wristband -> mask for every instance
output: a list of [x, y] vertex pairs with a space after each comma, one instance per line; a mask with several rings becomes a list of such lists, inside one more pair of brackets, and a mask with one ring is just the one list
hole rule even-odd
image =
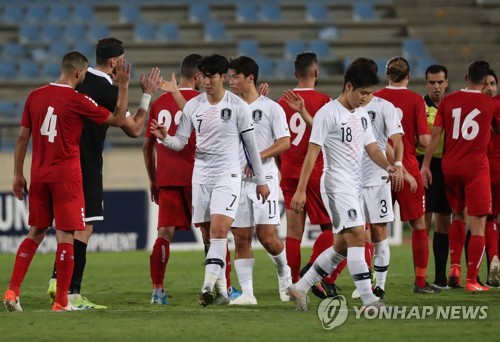
[[143, 93], [139, 104], [139, 108], [141, 108], [145, 110], [146, 111], [148, 111], [150, 102], [152, 97], [152, 95], [148, 93]]
[[395, 161], [394, 166], [398, 167], [402, 167], [403, 165], [401, 161]]

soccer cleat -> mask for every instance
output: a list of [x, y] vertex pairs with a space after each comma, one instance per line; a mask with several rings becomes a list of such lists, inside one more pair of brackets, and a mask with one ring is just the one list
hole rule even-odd
[[465, 291], [470, 292], [485, 292], [490, 290], [489, 288], [480, 284], [476, 281], [474, 282], [470, 281], [466, 281], [465, 290]]
[[230, 305], [257, 305], [257, 301], [255, 297], [254, 296], [250, 296], [244, 293], [242, 295], [235, 299], [230, 301], [229, 304]]
[[86, 297], [82, 297], [81, 294], [68, 294], [68, 303], [75, 309], [79, 310], [98, 309], [107, 309], [107, 307], [103, 305], [99, 305], [92, 302], [88, 299]]
[[308, 307], [309, 299], [306, 292], [298, 290], [295, 284], [293, 284], [287, 289], [287, 293], [292, 301], [295, 303], [296, 311], [307, 311]]
[[23, 311], [20, 304], [20, 300], [18, 296], [15, 295], [14, 291], [10, 290], [7, 290], [4, 295], [3, 303], [7, 311], [13, 312], [16, 311], [20, 312]]
[[233, 286], [230, 286], [227, 290], [228, 296], [230, 300], [234, 300], [235, 299], [242, 295], [242, 291], [239, 290]]
[[351, 296], [352, 299], [360, 299], [360, 296], [356, 288], [355, 288]]
[[379, 300], [378, 301], [372, 304], [368, 305], [362, 307], [365, 314], [368, 315], [378, 314], [378, 313], [381, 308], [388, 307], [383, 301]]
[[373, 291], [373, 294], [377, 297], [381, 299], [381, 300], [384, 299], [385, 295], [385, 291], [381, 288], [378, 286], [377, 285]]
[[487, 283], [488, 284], [492, 287], [499, 287], [500, 285], [500, 262], [496, 256], [495, 256], [491, 262], [488, 276]]
[[415, 284], [414, 283], [413, 289], [413, 293], [424, 294], [430, 294], [439, 293], [442, 291], [439, 289], [431, 287], [427, 282], [426, 285], [423, 287], [419, 287]]
[[169, 303], [167, 298], [167, 294], [165, 293], [164, 289], [153, 289], [153, 291], [151, 299], [151, 304], [168, 305]]
[[231, 304], [229, 298], [222, 295], [223, 294], [218, 293], [215, 297], [212, 304], [215, 306], [223, 306]]
[[54, 302], [52, 309], [53, 312], [61, 312], [70, 311], [74, 311], [74, 309], [69, 303], [69, 301], [67, 306], [63, 306], [56, 302]]
[[213, 304], [215, 297], [214, 293], [211, 291], [205, 291], [207, 292], [202, 292], [200, 295], [198, 303], [200, 307], [201, 306], [205, 307], [212, 304]]
[[[285, 269], [286, 275], [280, 278], [278, 274], [279, 292], [281, 301], [284, 302], [290, 301], [290, 297], [288, 296], [287, 291], [288, 287], [292, 285], [292, 281], [291, 270], [289, 266], [287, 265]], [[257, 304], [256, 300], [254, 304]]]
[[448, 282], [448, 286], [453, 289], [460, 288], [461, 288], [460, 282], [461, 272], [461, 266], [456, 264], [452, 264], [450, 268], [450, 272]]
[[49, 281], [49, 285], [47, 291], [47, 296], [48, 294], [50, 304], [54, 304], [56, 295], [57, 285], [57, 279], [55, 278], [51, 278]]
[[438, 283], [434, 282], [435, 283], [431, 286], [436, 289], [436, 288], [440, 290], [449, 290], [450, 288], [447, 281], [442, 282]]
[[338, 297], [338, 295], [337, 291], [340, 291], [340, 289], [337, 285], [326, 282], [323, 279], [322, 281], [315, 283], [311, 288], [313, 294], [322, 299], [330, 298], [334, 298]]

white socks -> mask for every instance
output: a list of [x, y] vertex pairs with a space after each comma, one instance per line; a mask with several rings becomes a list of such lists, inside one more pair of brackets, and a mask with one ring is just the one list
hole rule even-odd
[[374, 286], [378, 286], [383, 290], [385, 290], [385, 283], [387, 275], [390, 258], [390, 250], [387, 239], [386, 239], [378, 243], [374, 243], [374, 268], [376, 279], [376, 285]]
[[255, 259], [251, 258], [246, 259], [237, 259], [234, 261], [234, 265], [242, 292], [250, 297], [254, 297], [253, 288], [253, 268], [255, 263]]
[[268, 254], [272, 261], [275, 265], [277, 269], [278, 276], [281, 277], [285, 277], [286, 275], [286, 268], [287, 264], [286, 253], [285, 248], [283, 248], [283, 251], [279, 254], [275, 256], [268, 253]]
[[371, 275], [365, 260], [365, 247], [351, 247], [347, 249], [347, 265], [352, 278], [355, 284], [357, 290], [362, 300], [364, 305], [371, 305], [377, 302], [380, 299], [374, 295], [371, 288]]
[[311, 267], [303, 277], [295, 284], [297, 289], [301, 291], [308, 292], [312, 285], [321, 280], [328, 275], [332, 273], [337, 266], [345, 257], [338, 253], [332, 248], [328, 248], [320, 254]]
[[[218, 280], [222, 283], [222, 277], [225, 283], [225, 273], [224, 271], [227, 247], [227, 239], [211, 239], [210, 242], [211, 242], [210, 247], [206, 256], [205, 267], [205, 276], [204, 283], [202, 288], [202, 292], [212, 291], [216, 282], [219, 283]], [[227, 289], [220, 294], [227, 296]], [[220, 293], [220, 290], [218, 285], [218, 289]], [[224, 289], [226, 286], [224, 283]]]

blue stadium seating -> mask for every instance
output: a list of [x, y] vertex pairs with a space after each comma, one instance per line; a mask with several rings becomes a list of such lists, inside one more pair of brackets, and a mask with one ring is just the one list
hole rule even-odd
[[16, 61], [25, 56], [24, 49], [22, 45], [18, 43], [14, 42], [9, 42], [4, 44], [2, 54], [2, 59], [5, 60], [12, 61]]
[[17, 102], [13, 101], [10, 101], [0, 100], [0, 118], [7, 119], [11, 119], [15, 117], [17, 112]]
[[375, 11], [375, 10], [372, 4], [364, 2], [354, 2], [353, 5], [353, 19], [356, 21], [372, 20], [377, 18]]
[[58, 78], [60, 74], [60, 70], [61, 66], [59, 62], [51, 62], [49, 63], [44, 63], [43, 65], [42, 72], [42, 76], [46, 78], [49, 78], [54, 79]]
[[100, 24], [98, 24], [94, 22], [94, 23], [90, 24], [88, 28], [87, 37], [89, 41], [95, 41], [97, 42], [98, 40], [109, 36], [109, 29], [106, 25]]
[[166, 41], [179, 41], [180, 39], [180, 35], [179, 28], [178, 24], [174, 23], [163, 23], [159, 24], [158, 29], [157, 36], [158, 34], [158, 39]]
[[274, 22], [281, 21], [282, 19], [281, 11], [279, 3], [267, 2], [261, 4], [259, 15], [260, 20], [264, 22]]
[[295, 69], [293, 60], [281, 59], [276, 62], [275, 76], [280, 79], [294, 79]]
[[20, 43], [29, 43], [40, 40], [40, 30], [38, 26], [26, 24], [25, 25], [21, 25], [19, 28], [19, 37]]
[[132, 24], [138, 23], [142, 21], [141, 14], [139, 9], [135, 4], [125, 3], [126, 4], [121, 4], [119, 9], [120, 15], [120, 21], [123, 23], [134, 23]]
[[25, 17], [26, 21], [33, 23], [44, 23], [47, 19], [47, 10], [45, 6], [46, 5], [36, 4], [30, 4], [27, 8], [26, 14]]
[[40, 77], [40, 69], [38, 65], [32, 61], [30, 60], [23, 60], [19, 61], [19, 77], [23, 79], [36, 79]]
[[69, 43], [71, 43], [81, 39], [86, 39], [86, 34], [87, 30], [86, 25], [78, 23], [74, 23], [76, 24], [66, 25], [65, 28], [65, 33], [64, 31], [65, 40]]
[[293, 40], [295, 41], [286, 41], [285, 44], [284, 49], [284, 53], [285, 59], [290, 60], [294, 60], [297, 54], [301, 53], [307, 50], [305, 41], [299, 41]]
[[193, 23], [210, 21], [212, 18], [210, 9], [210, 5], [207, 3], [192, 3], [189, 7], [189, 16], [188, 18], [190, 22], [195, 22]]
[[20, 5], [6, 4], [8, 5], [5, 5], [2, 17], [2, 21], [6, 23], [20, 23], [24, 21], [24, 10], [22, 6]]
[[40, 38], [42, 41], [51, 42], [61, 41], [63, 38], [63, 26], [62, 26], [58, 24], [47, 24], [41, 26], [41, 34]]
[[16, 74], [16, 64], [13, 62], [6, 61], [2, 61], [2, 63], [0, 63], [0, 79], [11, 79], [15, 78]]
[[238, 43], [238, 56], [243, 55], [248, 56], [254, 58], [261, 57], [261, 54], [259, 44], [256, 40], [240, 40]]
[[329, 19], [328, 14], [328, 8], [326, 4], [322, 3], [307, 3], [306, 6], [306, 20], [310, 22], [316, 22], [320, 21], [321, 22], [326, 21]]
[[260, 56], [261, 57], [257, 57], [249, 56], [251, 57], [255, 60], [259, 67], [259, 79], [265, 78], [269, 78], [273, 76], [275, 72], [275, 68], [274, 64], [272, 60], [268, 58]]
[[331, 51], [330, 45], [327, 41], [321, 40], [314, 40], [309, 42], [309, 50], [315, 53], [316, 53], [318, 60], [325, 60], [332, 59], [333, 55]]
[[63, 55], [72, 50], [69, 45], [69, 44], [64, 41], [58, 41], [50, 44], [49, 52], [51, 56], [53, 56], [56, 60], [60, 59]]
[[90, 5], [86, 4], [79, 4], [74, 6], [73, 12], [72, 16], [75, 22], [84, 23], [88, 22], [92, 22], [94, 19], [94, 13], [93, 9]]
[[341, 30], [337, 27], [333, 26], [329, 26], [323, 28], [319, 30], [318, 35], [318, 37], [322, 40], [334, 40], [338, 39], [341, 35]]
[[204, 35], [204, 40], [209, 41], [225, 41], [227, 38], [227, 34], [226, 32], [224, 23], [220, 22], [209, 22], [205, 24]]
[[251, 3], [239, 3], [237, 4], [236, 5], [236, 21], [239, 22], [254, 22], [258, 20], [257, 6], [255, 4]]
[[156, 25], [148, 23], [136, 23], [135, 26], [134, 35], [134, 39], [138, 41], [156, 41], [157, 39], [157, 30]]
[[[74, 46], [74, 50], [75, 50], [85, 55], [89, 60], [89, 62], [91, 61], [95, 61], [95, 46], [93, 45], [88, 41], [84, 39], [79, 40], [75, 41]], [[94, 63], [90, 63], [91, 66]]]
[[55, 23], [68, 22], [72, 19], [71, 18], [70, 9], [68, 5], [61, 3], [52, 3], [49, 7], [49, 20]]

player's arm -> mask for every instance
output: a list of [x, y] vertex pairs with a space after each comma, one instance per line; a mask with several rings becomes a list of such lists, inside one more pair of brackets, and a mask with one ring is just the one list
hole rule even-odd
[[139, 106], [134, 116], [127, 116], [125, 119], [125, 124], [121, 128], [127, 135], [133, 138], [136, 138], [141, 135], [144, 127], [150, 102], [152, 97], [158, 88], [161, 79], [160, 74], [160, 69], [156, 67], [152, 69], [146, 77], [143, 73], [141, 76], [140, 84], [142, 89], [142, 95]]
[[266, 200], [270, 193], [269, 188], [268, 188], [263, 170], [261, 158], [256, 141], [254, 132], [253, 128], [241, 131], [241, 137], [247, 149], [252, 167], [251, 168], [257, 179], [257, 198], [262, 200], [263, 204]]
[[170, 81], [164, 80], [163, 79], [160, 83], [160, 89], [166, 92], [171, 93], [175, 101], [180, 109], [183, 110], [185, 105], [187, 102], [178, 88], [176, 80], [175, 73], [172, 73], [171, 79]]
[[423, 99], [419, 102], [416, 111], [416, 121], [418, 136], [418, 142], [421, 146], [426, 147], [430, 144], [431, 138], [429, 127], [427, 121], [427, 116], [425, 108], [425, 103]]
[[130, 64], [127, 65], [125, 61], [119, 59], [117, 60], [115, 77], [114, 79], [118, 86], [118, 95], [116, 104], [114, 112], [109, 115], [105, 122], [105, 123], [116, 127], [120, 127], [124, 125], [125, 121], [125, 116], [127, 111], [128, 105], [128, 87], [130, 79], [131, 72], [131, 68]]
[[157, 120], [153, 119], [150, 128], [152, 135], [161, 140], [163, 145], [167, 147], [176, 151], [182, 150], [188, 142], [192, 132], [193, 128], [192, 122], [189, 115], [184, 112], [176, 132], [175, 136], [169, 136], [165, 124], [160, 124]]
[[[410, 192], [415, 193], [417, 189], [417, 183], [415, 178], [408, 172], [404, 166], [403, 164], [402, 167], [402, 172], [404, 181], [408, 182], [410, 187]], [[395, 163], [395, 155], [393, 147], [389, 144], [387, 144], [386, 147], [386, 153], [387, 159], [393, 166]], [[392, 186], [393, 191], [395, 191], [394, 186]]]
[[270, 158], [278, 156], [282, 153], [290, 148], [290, 137], [282, 137], [274, 142], [273, 144], [264, 150], [260, 152], [260, 155], [262, 159]]
[[393, 191], [399, 191], [396, 189], [402, 189], [404, 180], [404, 171], [402, 162], [404, 151], [404, 146], [401, 133], [391, 134], [390, 138], [393, 144], [394, 158], [393, 160], [389, 160], [390, 163], [399, 169], [401, 177], [396, 180], [393, 184]]
[[155, 144], [156, 137], [153, 136], [144, 138], [143, 149], [143, 153], [146, 169], [148, 176], [150, 184], [151, 197], [151, 201], [158, 203], [158, 190], [156, 184], [156, 155], [155, 150], [156, 142]]
[[431, 139], [431, 135], [427, 134], [422, 134], [418, 136], [419, 144], [424, 147], [425, 147], [429, 146]]
[[291, 109], [299, 113], [309, 127], [312, 127], [314, 119], [307, 110], [305, 106], [305, 103], [302, 97], [298, 94], [297, 94], [290, 90], [286, 90], [284, 93], [283, 98], [287, 103]]
[[23, 170], [25, 157], [31, 134], [31, 129], [21, 126], [19, 130], [14, 152], [14, 178], [12, 186], [13, 192], [17, 199], [22, 200], [24, 197], [23, 192], [28, 192], [26, 179], [25, 179]]
[[314, 143], [310, 142], [308, 146], [308, 150], [305, 157], [302, 167], [299, 182], [295, 193], [291, 201], [291, 208], [297, 213], [301, 212], [305, 206], [306, 200], [306, 190], [308, 182], [316, 161], [319, 154], [322, 150], [321, 146]]
[[[400, 181], [403, 177], [402, 170], [399, 168], [392, 165], [387, 159], [382, 152], [378, 147], [376, 142], [373, 142], [365, 145], [365, 149], [368, 155], [372, 161], [380, 167], [388, 172], [392, 180], [396, 181], [396, 182]], [[394, 191], [399, 191], [402, 186], [401, 186]]]
[[432, 157], [436, 150], [441, 136], [442, 131], [442, 127], [436, 125], [436, 120], [432, 130], [430, 144], [426, 147], [425, 151], [425, 155], [422, 164], [421, 170], [421, 174], [423, 186], [427, 188], [432, 182], [432, 174], [430, 170], [430, 165]]

